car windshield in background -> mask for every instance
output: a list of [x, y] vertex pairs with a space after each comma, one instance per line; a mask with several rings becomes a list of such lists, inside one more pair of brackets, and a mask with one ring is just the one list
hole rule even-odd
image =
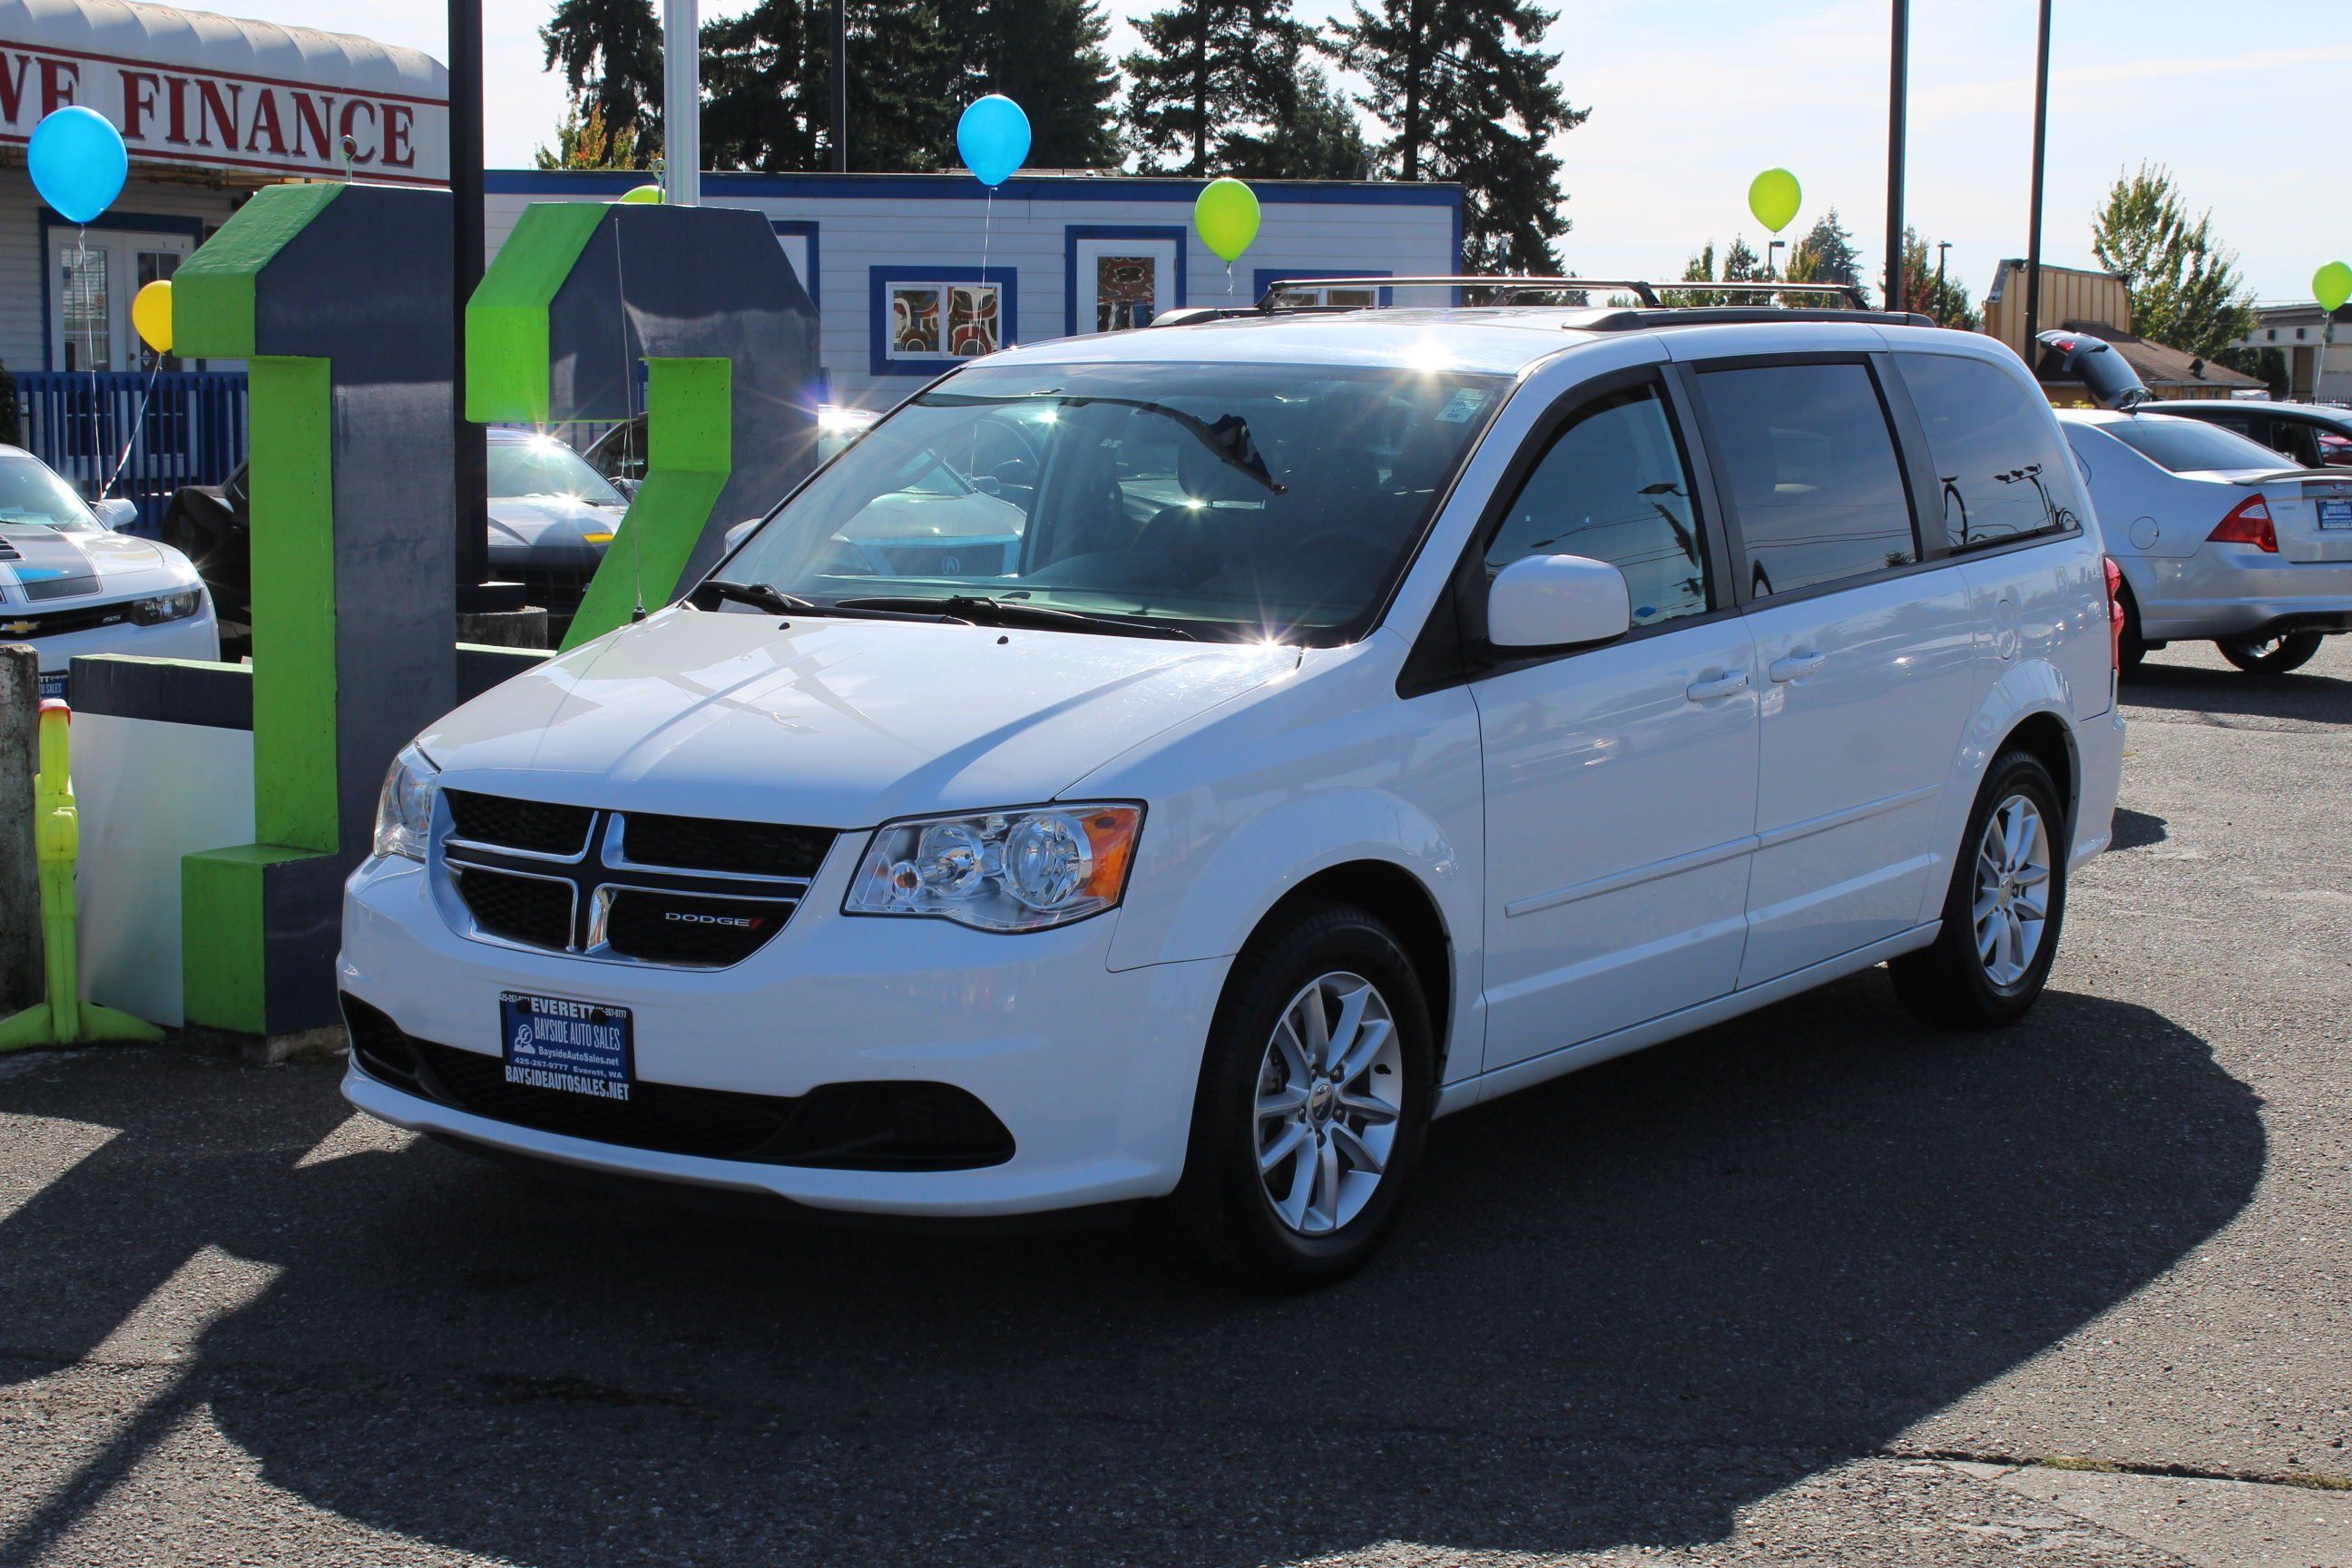
[[1251, 363], [978, 367], [960, 373], [894, 411], [770, 519], [718, 574], [826, 605], [919, 609], [938, 601], [941, 613], [1087, 629], [1088, 623], [1216, 639], [1340, 642], [1365, 630], [1416, 548], [1440, 495], [1505, 394], [1502, 378], [1432, 372]]
[[552, 437], [533, 436], [516, 440], [492, 439], [488, 450], [488, 493], [493, 499], [565, 498], [600, 506], [625, 507], [625, 500], [573, 449]]
[[2144, 412], [2130, 417], [2104, 423], [2098, 426], [2169, 471], [2178, 473], [2213, 470], [2275, 469], [2294, 466], [2281, 454], [2252, 439], [2200, 421]]
[[37, 459], [26, 456], [0, 454], [0, 529], [37, 528], [67, 532], [99, 531], [101, 526], [70, 487]]

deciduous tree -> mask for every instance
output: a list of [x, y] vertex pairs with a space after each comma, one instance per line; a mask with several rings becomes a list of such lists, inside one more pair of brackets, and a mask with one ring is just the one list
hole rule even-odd
[[2253, 327], [2252, 299], [2237, 268], [2237, 253], [2213, 237], [2210, 210], [2191, 216], [2177, 183], [2167, 167], [2144, 163], [2135, 174], [2119, 176], [2092, 223], [2092, 244], [2100, 265], [2122, 277], [2130, 296], [2135, 333], [2201, 357], [2218, 360]]

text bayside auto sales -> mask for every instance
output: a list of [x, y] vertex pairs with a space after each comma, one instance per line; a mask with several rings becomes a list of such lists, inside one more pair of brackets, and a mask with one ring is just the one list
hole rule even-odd
[[[309, 174], [340, 172], [343, 166], [343, 138], [351, 138], [351, 167], [373, 179], [437, 185], [446, 164], [446, 104], [438, 100], [351, 91], [147, 61], [133, 61], [0, 44], [0, 141], [23, 142], [46, 114], [71, 103], [92, 108], [118, 126], [133, 157], [210, 166]], [[418, 176], [421, 152], [432, 176]]]

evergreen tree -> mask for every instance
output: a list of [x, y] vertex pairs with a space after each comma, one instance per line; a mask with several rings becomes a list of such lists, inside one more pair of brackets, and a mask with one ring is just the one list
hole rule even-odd
[[1147, 15], [1137, 23], [1144, 46], [1122, 62], [1129, 83], [1122, 121], [1126, 142], [1146, 174], [1180, 173], [1201, 178], [1214, 173], [1239, 173], [1233, 153], [1238, 145], [1261, 146], [1265, 137], [1253, 133], [1284, 126], [1299, 106], [1297, 77], [1304, 30], [1291, 16], [1289, 0], [1181, 0]]
[[662, 90], [661, 31], [650, 0], [558, 0], [550, 21], [540, 29], [546, 67], [561, 66], [572, 100], [582, 113], [593, 110], [611, 138], [630, 138], [636, 167], [648, 167], [658, 146]]
[[2168, 168], [2143, 163], [2136, 174], [2119, 177], [2092, 223], [2092, 248], [2101, 266], [2122, 276], [2130, 298], [2135, 333], [2203, 358], [2221, 360], [2231, 343], [2250, 332], [2254, 323], [2251, 296], [2237, 268], [2237, 254], [2212, 237], [2210, 211], [2189, 217], [2185, 201]]
[[1905, 242], [1905, 276], [1904, 297], [1908, 309], [1931, 316], [1938, 325], [1970, 331], [1981, 330], [1981, 317], [1971, 304], [1966, 286], [1948, 276], [1939, 289], [1931, 262], [1930, 247], [1916, 228], [1906, 228]]
[[1331, 23], [1324, 48], [1345, 68], [1362, 76], [1369, 86], [1361, 103], [1388, 131], [1377, 150], [1387, 173], [1404, 180], [1457, 180], [1465, 188], [1464, 262], [1475, 270], [1492, 268], [1507, 253], [1521, 271], [1557, 270], [1551, 241], [1570, 226], [1559, 212], [1559, 158], [1549, 151], [1550, 139], [1583, 122], [1591, 110], [1572, 109], [1550, 78], [1561, 57], [1543, 51], [1539, 40], [1555, 16], [1525, 0], [1354, 0], [1350, 16]]
[[1812, 227], [1794, 245], [1786, 276], [1791, 281], [1811, 281], [1860, 286], [1860, 256], [1835, 207], [1831, 208], [1816, 220]]
[[[830, 169], [834, 144], [830, 122], [831, 0], [763, 0], [740, 17], [706, 24], [702, 31], [704, 87], [703, 141], [708, 165], [781, 172]], [[848, 146], [852, 168], [897, 172], [938, 170], [953, 163], [954, 70], [932, 8], [882, 0], [851, 0], [846, 26], [851, 82]]]
[[[1715, 242], [1710, 238], [1699, 252], [1689, 258], [1680, 279], [1686, 282], [1711, 282], [1717, 280], [1717, 261]], [[1712, 306], [1724, 303], [1727, 297], [1717, 291], [1701, 289], [1664, 290], [1659, 297], [1667, 306], [1688, 307]]]
[[1040, 168], [1108, 168], [1120, 161], [1112, 108], [1118, 78], [1104, 47], [1110, 29], [1098, 0], [955, 0], [936, 10], [940, 37], [954, 73], [948, 93], [950, 159], [953, 119], [966, 102], [989, 92], [1003, 93], [1022, 106], [1030, 121], [1034, 139], [1026, 165]]
[[601, 110], [592, 102], [583, 111], [579, 100], [573, 101], [558, 128], [557, 142], [553, 147], [541, 146], [534, 153], [534, 165], [541, 170], [580, 169], [635, 169], [642, 166], [637, 160], [637, 133], [632, 130], [614, 136], [604, 123]]
[[1370, 177], [1372, 156], [1353, 108], [1320, 68], [1294, 56], [1286, 73], [1294, 83], [1291, 108], [1262, 135], [1235, 134], [1226, 144], [1224, 171], [1244, 178], [1360, 181]]
[[1721, 279], [1725, 281], [1750, 281], [1759, 279], [1764, 276], [1761, 259], [1756, 251], [1748, 246], [1743, 236], [1738, 234], [1725, 255]]

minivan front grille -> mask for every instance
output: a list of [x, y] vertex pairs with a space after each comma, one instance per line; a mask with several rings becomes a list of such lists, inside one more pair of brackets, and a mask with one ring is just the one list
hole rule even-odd
[[727, 968], [750, 957], [782, 930], [807, 891], [835, 837], [829, 830], [773, 824], [627, 813], [444, 790], [446, 807], [435, 841], [435, 891], [454, 928], [477, 940], [612, 962], [705, 969]]

